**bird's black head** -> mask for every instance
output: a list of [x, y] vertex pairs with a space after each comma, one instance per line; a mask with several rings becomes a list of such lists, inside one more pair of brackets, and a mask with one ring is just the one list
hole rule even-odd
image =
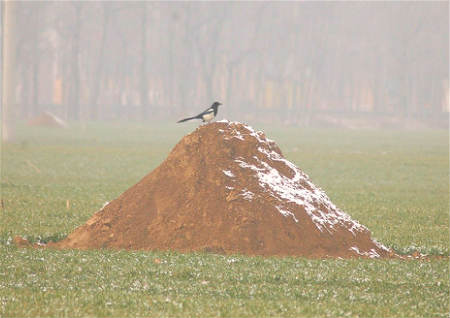
[[219, 102], [215, 101], [212, 105], [211, 107], [214, 111], [214, 116], [216, 116], [218, 112], [218, 106], [223, 105]]

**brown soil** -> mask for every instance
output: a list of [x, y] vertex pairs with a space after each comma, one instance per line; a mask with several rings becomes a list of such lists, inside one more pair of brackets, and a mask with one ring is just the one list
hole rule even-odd
[[28, 247], [32, 247], [32, 244], [26, 239], [20, 236], [15, 236], [13, 239], [13, 244], [14, 242], [15, 246], [22, 248]]
[[79, 227], [64, 240], [48, 244], [49, 247], [62, 248], [97, 249], [101, 248], [158, 250], [203, 251], [222, 253], [237, 253], [250, 255], [279, 256], [291, 255], [311, 257], [389, 257], [394, 255], [392, 251], [372, 239], [369, 230], [352, 219], [333, 204], [322, 190], [312, 184], [308, 176], [293, 164], [285, 159], [277, 145], [262, 133], [240, 123], [222, 121], [199, 127], [180, 141], [162, 164], [125, 192], [96, 213], [83, 225]]
[[44, 112], [39, 115], [29, 120], [27, 124], [30, 126], [41, 126], [50, 127], [65, 128], [68, 126], [67, 124], [64, 120], [49, 112]]

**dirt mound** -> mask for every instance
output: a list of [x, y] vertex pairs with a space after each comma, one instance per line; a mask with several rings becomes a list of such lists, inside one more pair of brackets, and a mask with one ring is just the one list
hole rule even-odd
[[254, 255], [298, 255], [310, 257], [382, 257], [392, 255], [391, 251], [371, 238], [368, 229], [337, 208], [322, 190], [315, 186], [301, 170], [284, 158], [278, 146], [262, 133], [240, 123], [221, 121], [199, 127], [192, 133], [186, 136], [177, 144], [163, 163], [135, 185], [97, 212], [85, 223], [63, 240], [49, 245], [58, 248], [75, 248], [86, 249], [101, 248], [177, 250], [182, 251], [205, 251]]
[[65, 128], [68, 126], [66, 122], [62, 119], [50, 112], [46, 111], [30, 120], [26, 123], [30, 126], [39, 126], [52, 127]]

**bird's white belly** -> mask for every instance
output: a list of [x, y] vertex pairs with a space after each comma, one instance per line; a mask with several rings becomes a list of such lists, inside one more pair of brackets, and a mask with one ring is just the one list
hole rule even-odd
[[208, 114], [203, 115], [203, 120], [207, 122], [211, 121], [214, 117], [214, 113], [212, 112], [210, 113], [206, 113]]

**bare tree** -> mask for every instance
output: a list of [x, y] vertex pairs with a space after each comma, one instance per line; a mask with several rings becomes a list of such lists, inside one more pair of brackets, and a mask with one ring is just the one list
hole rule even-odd
[[40, 56], [41, 56], [39, 48], [39, 40], [40, 32], [41, 28], [39, 28], [40, 14], [41, 8], [38, 4], [32, 9], [35, 9], [32, 18], [32, 50], [31, 54], [32, 62], [32, 82], [31, 101], [32, 109], [31, 113], [35, 116], [39, 113], [39, 78]]
[[223, 6], [221, 10], [212, 15], [205, 15], [202, 22], [200, 21], [193, 35], [194, 44], [196, 45], [196, 53], [201, 72], [206, 89], [205, 96], [207, 100], [211, 100], [215, 99], [213, 85], [215, 73], [220, 62], [220, 57], [218, 54], [218, 50], [220, 43], [220, 35], [228, 12], [227, 7]]
[[90, 91], [89, 105], [90, 109], [90, 120], [98, 120], [100, 108], [99, 110], [98, 100], [102, 78], [105, 61], [104, 61], [106, 45], [106, 40], [108, 37], [109, 24], [113, 13], [113, 9], [110, 2], [101, 2], [102, 13], [101, 32], [100, 40], [98, 57], [96, 63], [95, 71], [93, 74], [92, 83]]

